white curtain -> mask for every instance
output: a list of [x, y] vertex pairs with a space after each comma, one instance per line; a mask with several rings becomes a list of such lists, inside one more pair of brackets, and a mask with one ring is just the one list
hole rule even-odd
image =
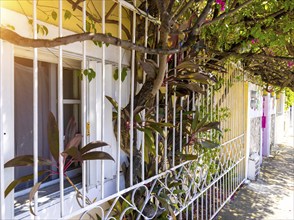
[[[15, 95], [15, 135], [15, 156], [26, 155], [33, 155], [33, 68], [19, 64], [20, 63], [15, 62], [15, 71], [14, 75], [15, 81]], [[41, 156], [49, 159], [50, 157], [47, 138], [47, 120], [50, 107], [49, 96], [49, 64], [39, 62], [38, 69], [38, 139], [38, 145], [39, 156]], [[28, 167], [15, 168], [15, 178], [25, 175], [32, 174], [33, 168]], [[18, 189], [29, 187], [28, 184], [24, 184]]]

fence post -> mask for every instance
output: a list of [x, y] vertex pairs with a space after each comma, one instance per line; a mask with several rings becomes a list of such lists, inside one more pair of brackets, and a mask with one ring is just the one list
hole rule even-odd
[[244, 82], [244, 116], [245, 130], [244, 128], [245, 134], [245, 140], [244, 138], [245, 150], [246, 154], [245, 155], [245, 179], [247, 179], [248, 175], [248, 164], [250, 149], [250, 125], [249, 108], [249, 90], [249, 86], [248, 82]]

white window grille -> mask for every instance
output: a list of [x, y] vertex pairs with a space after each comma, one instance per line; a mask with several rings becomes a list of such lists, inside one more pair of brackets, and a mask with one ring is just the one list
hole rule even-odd
[[[87, 43], [83, 41], [79, 59], [82, 69], [95, 68], [97, 75], [93, 82], [89, 83], [84, 79], [81, 83], [81, 100], [67, 100], [64, 96], [64, 63], [66, 50], [61, 45], [58, 49], [58, 74], [57, 78], [58, 92], [58, 118], [60, 154], [64, 149], [63, 143], [64, 125], [64, 105], [80, 104], [81, 113], [81, 130], [84, 135], [83, 144], [98, 138], [105, 141], [109, 138], [106, 127], [113, 128], [112, 119], [107, 117], [111, 113], [109, 104], [106, 99], [105, 95], [113, 95], [118, 103], [117, 134], [121, 133], [122, 122], [121, 117], [121, 109], [128, 103], [128, 99], [130, 95], [130, 155], [129, 160], [131, 173], [129, 177], [130, 186], [123, 189], [123, 178], [121, 172], [121, 150], [112, 150], [122, 144], [121, 136], [118, 135], [110, 152], [116, 160], [115, 165], [102, 161], [83, 163], [82, 170], [82, 192], [83, 208], [78, 208], [70, 203], [75, 200], [66, 195], [63, 177], [63, 167], [61, 169], [58, 201], [53, 209], [59, 213], [58, 218], [67, 219], [77, 216], [81, 218], [91, 214], [94, 209], [103, 219], [111, 219], [111, 213], [117, 204], [124, 201], [127, 208], [121, 211], [121, 217], [129, 210], [133, 210], [137, 218], [151, 219], [156, 215], [147, 215], [145, 209], [149, 203], [160, 204], [158, 197], [162, 192], [178, 205], [173, 210], [175, 215], [203, 219], [213, 219], [219, 211], [243, 182], [245, 170], [244, 127], [236, 124], [236, 122], [243, 122], [243, 115], [234, 110], [231, 117], [220, 126], [224, 129], [231, 127], [231, 131], [225, 133], [221, 147], [215, 153], [215, 158], [210, 158], [210, 162], [215, 165], [216, 172], [210, 174], [208, 165], [202, 165], [205, 158], [205, 152], [201, 152], [196, 160], [181, 161], [175, 149], [179, 146], [180, 152], [191, 153], [191, 149], [186, 146], [189, 136], [183, 137], [185, 114], [189, 111], [199, 109], [203, 118], [204, 112], [199, 106], [204, 106], [212, 121], [214, 111], [219, 112], [223, 108], [238, 109], [239, 112], [244, 110], [243, 102], [245, 98], [236, 91], [243, 86], [242, 82], [235, 82], [232, 72], [240, 71], [238, 66], [229, 66], [230, 74], [223, 75], [225, 84], [219, 91], [215, 91], [213, 87], [208, 87], [206, 95], [198, 95], [194, 93], [187, 97], [178, 97], [178, 103], [183, 108], [177, 109], [176, 100], [171, 106], [167, 92], [171, 92], [176, 96], [176, 90], [170, 91], [171, 87], [166, 82], [164, 96], [158, 93], [155, 100], [156, 106], [154, 118], [156, 122], [170, 123], [174, 125], [179, 124], [179, 131], [174, 127], [169, 131], [168, 126], [164, 128], [165, 133], [172, 132], [172, 140], [170, 144], [167, 137], [162, 138], [156, 131], [155, 138], [155, 175], [148, 176], [145, 169], [145, 151], [141, 150], [141, 181], [134, 182], [133, 170], [137, 168], [133, 158], [133, 149], [137, 148], [133, 143], [133, 139], [138, 135], [134, 123], [134, 102], [135, 90], [138, 85], [135, 84], [135, 50], [131, 52], [130, 70], [128, 74], [128, 80], [122, 83], [121, 75], [120, 73], [113, 89], [109, 85], [115, 64], [121, 74], [123, 66], [123, 51], [121, 47], [117, 47], [118, 57], [116, 64], [108, 63], [107, 56], [109, 50], [103, 43], [100, 59], [90, 60]], [[145, 29], [143, 45], [147, 45], [148, 38], [147, 31], [149, 23], [158, 23], [150, 16], [142, 11], [138, 12], [135, 1], [133, 6], [126, 1], [118, 1], [118, 37], [122, 38], [122, 12], [123, 8], [131, 12], [133, 16], [132, 23], [132, 42], [136, 43], [136, 16], [143, 16]], [[38, 181], [37, 167], [38, 145], [38, 87], [39, 83], [38, 74], [38, 61], [40, 50], [34, 49], [34, 154], [35, 158], [34, 175], [34, 184]], [[4, 201], [4, 181], [1, 181], [1, 217], [9, 211], [9, 204]], [[35, 213], [42, 217], [52, 215], [50, 207], [39, 207], [38, 203], [34, 204]], [[107, 1], [102, 1], [98, 3], [102, 10], [102, 33], [106, 33], [105, 9]], [[1, 40], [1, 85], [6, 81], [2, 64], [5, 60], [3, 53], [4, 48]], [[93, 197], [91, 186], [97, 194], [98, 200], [90, 205], [86, 204], [86, 197]], [[36, 6], [37, 0], [34, 0], [34, 38], [37, 38], [36, 19], [37, 21]], [[86, 30], [86, 0], [83, 4], [83, 29]], [[59, 16], [58, 33], [59, 37], [63, 36], [62, 16]], [[0, 159], [1, 179], [4, 179], [4, 159], [1, 155]], [[140, 196], [146, 200], [139, 206], [134, 202], [135, 198]], [[175, 181], [175, 185], [180, 185], [181, 192], [175, 193], [176, 187], [170, 185], [170, 181]], [[176, 67], [182, 54], [175, 54], [173, 58]], [[59, 0], [59, 15], [63, 14], [63, 0]], [[4, 120], [1, 113], [1, 123], [0, 130], [2, 136]], [[105, 181], [114, 175], [116, 175], [112, 184]], [[87, 123], [90, 123], [90, 137], [87, 136]], [[5, 112], [2, 107], [4, 100], [2, 95], [0, 113]], [[124, 94], [127, 83], [130, 94]], [[107, 192], [109, 187], [114, 187], [113, 192]], [[1, 137], [1, 154], [4, 144]], [[144, 147], [144, 135], [140, 142]], [[107, 202], [110, 209], [103, 208]], [[159, 205], [157, 211], [165, 210]], [[40, 199], [36, 193], [35, 202]], [[143, 121], [146, 112], [142, 112]], [[176, 68], [172, 74], [177, 75]], [[167, 116], [172, 114], [172, 120]], [[208, 136], [214, 136], [213, 131]], [[60, 155], [60, 165], [63, 159]], [[132, 196], [129, 201], [126, 196]], [[117, 95], [113, 94], [115, 88]], [[164, 102], [164, 107], [159, 106]], [[115, 170], [108, 167], [114, 166]], [[171, 156], [171, 162], [168, 161]]]

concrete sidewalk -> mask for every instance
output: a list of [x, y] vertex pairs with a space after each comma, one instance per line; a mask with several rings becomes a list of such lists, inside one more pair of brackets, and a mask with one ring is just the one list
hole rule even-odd
[[248, 219], [263, 220], [294, 220], [294, 211], [293, 213], [294, 205], [294, 138], [292, 132], [286, 136], [282, 143], [278, 144], [272, 152], [272, 156], [264, 159], [263, 162], [260, 175], [257, 181], [252, 182], [247, 185], [243, 185], [237, 192], [232, 199], [219, 214], [215, 219], [222, 220], [244, 220]]

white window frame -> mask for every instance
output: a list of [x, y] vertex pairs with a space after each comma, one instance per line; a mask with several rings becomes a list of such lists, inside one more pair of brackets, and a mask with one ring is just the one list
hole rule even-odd
[[[33, 50], [25, 49], [4, 42], [4, 46], [3, 51], [8, 55], [4, 61], [7, 65], [4, 69], [5, 74], [3, 80], [7, 86], [2, 89], [3, 93], [7, 94], [6, 90], [8, 89], [9, 96], [4, 97], [4, 94], [1, 98], [6, 105], [4, 105], [2, 111], [8, 114], [7, 117], [10, 125], [8, 125], [9, 132], [5, 132], [6, 128], [5, 126], [3, 130], [5, 134], [9, 133], [10, 134], [8, 139], [4, 141], [3, 145], [9, 146], [13, 146], [13, 147], [9, 147], [9, 154], [7, 148], [3, 150], [8, 152], [4, 156], [4, 161], [6, 162], [14, 157], [14, 113], [14, 103], [14, 57], [19, 57], [29, 59], [33, 59]], [[5, 199], [6, 207], [6, 218], [11, 218], [21, 219], [30, 215], [29, 212], [26, 212], [16, 216], [14, 216], [14, 206], [13, 202], [16, 197], [23, 195], [29, 192], [31, 188], [28, 188], [15, 193], [16, 192], [11, 192], [9, 196]], [[39, 60], [44, 62], [51, 63], [50, 77], [50, 81], [52, 80], [56, 82], [56, 63], [54, 58], [52, 54], [41, 51], [42, 56], [39, 56]], [[51, 87], [52, 94], [55, 98], [49, 97], [50, 101], [52, 105], [50, 110], [56, 115], [57, 109], [52, 106], [56, 106], [57, 97], [56, 90], [57, 83], [50, 83]], [[14, 168], [5, 169], [5, 187], [14, 179]], [[41, 212], [46, 212], [50, 213], [52, 218], [52, 212], [47, 210], [47, 207], [51, 207], [54, 202], [55, 206], [59, 207], [59, 199], [57, 198], [47, 204], [39, 206]], [[71, 199], [67, 204], [72, 204], [75, 200], [75, 194], [74, 190], [69, 188], [64, 189], [70, 192], [66, 194], [64, 198], [66, 200]], [[64, 58], [67, 59], [67, 63], [71, 63], [70, 68], [77, 68], [81, 61]], [[80, 100], [72, 99], [64, 99], [63, 102], [65, 104], [79, 104], [82, 102]], [[50, 185], [55, 184], [59, 182], [59, 178], [42, 184], [42, 189]], [[79, 170], [68, 171], [72, 173], [81, 172], [81, 168], [77, 169]], [[59, 186], [56, 191], [50, 195], [53, 196], [59, 191]], [[9, 105], [6, 104], [9, 100]], [[65, 67], [69, 67], [66, 64]], [[9, 143], [9, 145], [5, 144]]]
[[[53, 63], [50, 63], [49, 76], [49, 82], [50, 94], [49, 98], [50, 106], [50, 110], [57, 119], [57, 68], [57, 64]], [[63, 104], [66, 105], [72, 105], [77, 104], [81, 105], [81, 94], [79, 99], [63, 99]], [[54, 179], [44, 183], [40, 186], [40, 189], [43, 189], [49, 186], [56, 184], [60, 181], [58, 177]], [[31, 187], [24, 189], [17, 192], [14, 192], [14, 197], [16, 198], [20, 196], [23, 196], [31, 191], [32, 187]], [[78, 168], [73, 170], [67, 171], [67, 175], [71, 177], [76, 175], [80, 173], [81, 175], [82, 171], [81, 168]], [[54, 192], [50, 193], [54, 193], [59, 190], [59, 186]], [[81, 113], [79, 113], [79, 120], [81, 117]], [[23, 57], [17, 56], [13, 56], [16, 57], [22, 58]], [[31, 58], [27, 58], [30, 59], [31, 61]], [[78, 88], [73, 88], [76, 89]]]

